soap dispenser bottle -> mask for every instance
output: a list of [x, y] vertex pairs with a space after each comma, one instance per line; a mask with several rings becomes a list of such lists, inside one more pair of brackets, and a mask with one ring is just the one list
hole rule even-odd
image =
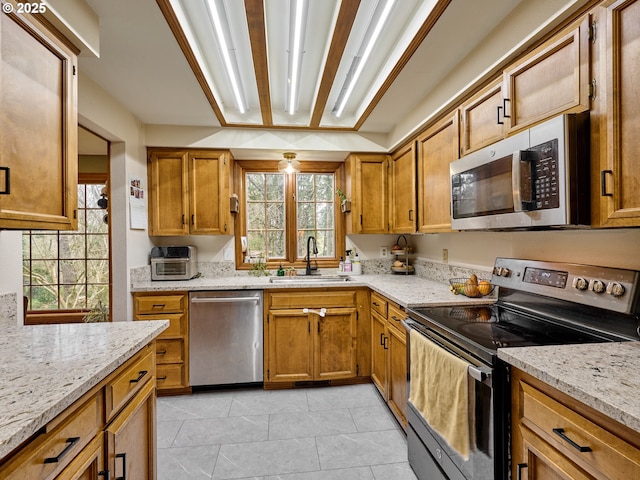
[[352, 264], [350, 256], [351, 251], [349, 250], [347, 250], [345, 259], [344, 264], [344, 272], [351, 272], [352, 270]]
[[352, 273], [355, 275], [361, 275], [362, 273], [362, 267], [359, 256], [356, 251], [352, 265]]

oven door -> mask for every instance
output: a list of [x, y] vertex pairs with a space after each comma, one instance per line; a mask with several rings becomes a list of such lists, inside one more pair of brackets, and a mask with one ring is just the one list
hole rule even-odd
[[[408, 351], [409, 373], [411, 369], [411, 363], [416, 361], [411, 347], [410, 334], [413, 329], [431, 342], [468, 363], [469, 391], [469, 428], [471, 441], [469, 457], [466, 459], [453, 449], [441, 435], [434, 429], [410, 400], [408, 406], [408, 439], [409, 461], [420, 480], [494, 480], [500, 477], [502, 470], [496, 466], [503, 461], [501, 448], [496, 456], [496, 423], [494, 419], [494, 411], [496, 404], [496, 395], [493, 387], [494, 377], [494, 369], [466, 352], [459, 346], [451, 342], [426, 326], [411, 319], [407, 319], [404, 324], [408, 331]], [[413, 379], [409, 378], [409, 394], [411, 399], [411, 383]]]

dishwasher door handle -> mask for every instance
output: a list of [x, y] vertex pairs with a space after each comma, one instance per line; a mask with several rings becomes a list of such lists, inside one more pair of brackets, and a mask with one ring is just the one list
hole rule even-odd
[[195, 298], [191, 298], [191, 303], [226, 303], [249, 302], [253, 302], [255, 303], [260, 301], [260, 297], [197, 297]]

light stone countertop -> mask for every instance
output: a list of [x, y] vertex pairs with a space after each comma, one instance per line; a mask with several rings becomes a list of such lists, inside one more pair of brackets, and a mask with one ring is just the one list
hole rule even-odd
[[0, 460], [120, 366], [169, 326], [168, 320], [158, 321], [148, 321], [29, 326], [0, 325]]
[[498, 349], [498, 357], [504, 361], [578, 400], [624, 425], [640, 432], [640, 342], [612, 343], [506, 348]]
[[473, 304], [489, 304], [494, 303], [496, 299], [494, 295], [476, 299], [454, 294], [450, 291], [448, 284], [432, 281], [413, 275], [402, 275], [382, 274], [376, 275], [366, 274], [364, 275], [351, 275], [348, 282], [329, 282], [310, 283], [304, 282], [289, 284], [269, 283], [269, 277], [239, 276], [204, 277], [183, 281], [145, 281], [132, 285], [131, 292], [186, 291], [261, 289], [304, 288], [319, 288], [330, 287], [335, 288], [368, 287], [404, 307], [437, 306]]

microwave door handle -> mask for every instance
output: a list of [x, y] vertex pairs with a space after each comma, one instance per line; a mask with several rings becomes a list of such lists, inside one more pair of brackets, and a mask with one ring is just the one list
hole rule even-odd
[[512, 154], [512, 184], [514, 211], [518, 212], [523, 211], [527, 211], [531, 209], [532, 201], [532, 188], [531, 163], [529, 160], [527, 151], [519, 150]]

